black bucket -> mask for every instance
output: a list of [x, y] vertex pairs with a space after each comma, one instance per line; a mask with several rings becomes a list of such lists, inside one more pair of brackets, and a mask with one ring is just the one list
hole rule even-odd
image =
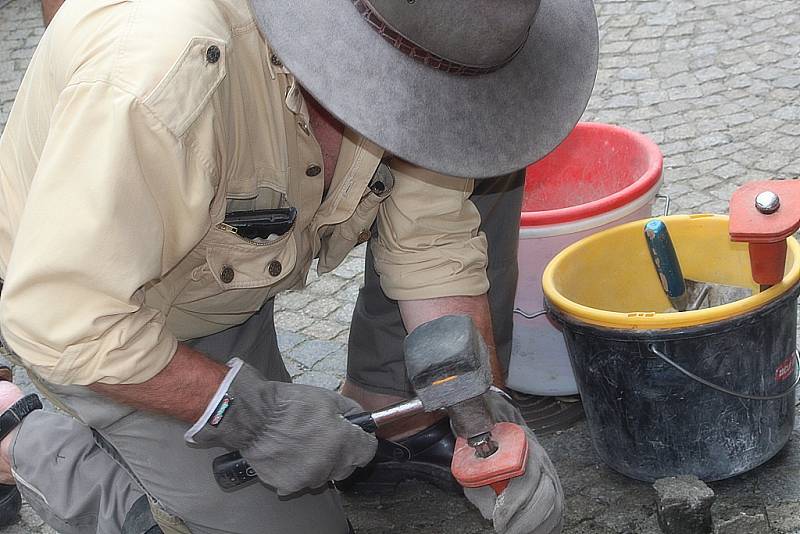
[[668, 476], [692, 474], [706, 481], [720, 480], [745, 472], [769, 460], [787, 443], [794, 427], [795, 389], [798, 379], [796, 343], [797, 300], [800, 289], [799, 284], [763, 307], [736, 318], [695, 327], [655, 330], [619, 330], [585, 324], [549, 305], [549, 313], [561, 323], [582, 398], [594, 446], [601, 459], [616, 471], [638, 480], [651, 481]]

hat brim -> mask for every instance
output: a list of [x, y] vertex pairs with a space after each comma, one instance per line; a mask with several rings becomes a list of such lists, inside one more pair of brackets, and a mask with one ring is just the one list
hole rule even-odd
[[360, 17], [351, 0], [251, 0], [261, 30], [280, 59], [314, 97], [339, 120], [393, 154], [412, 163], [448, 175], [477, 178], [500, 175], [520, 169], [548, 154], [567, 136], [583, 114], [594, 85], [598, 59], [598, 29], [593, 0], [542, 0], [526, 45], [510, 63], [493, 73], [470, 77], [454, 75], [435, 70], [411, 58], [390, 45]]

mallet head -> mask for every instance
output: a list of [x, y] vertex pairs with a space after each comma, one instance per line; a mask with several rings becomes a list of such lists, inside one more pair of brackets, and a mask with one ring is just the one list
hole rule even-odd
[[404, 345], [406, 367], [408, 376], [425, 410], [429, 412], [444, 408], [449, 408], [459, 403], [476, 397], [486, 392], [492, 382], [488, 351], [486, 345], [470, 317], [461, 315], [454, 315], [441, 317], [419, 326], [406, 339]]

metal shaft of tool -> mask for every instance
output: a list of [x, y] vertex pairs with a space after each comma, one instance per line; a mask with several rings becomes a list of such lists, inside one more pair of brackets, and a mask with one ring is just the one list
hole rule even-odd
[[421, 413], [425, 411], [422, 402], [418, 397], [393, 405], [378, 411], [372, 412], [372, 418], [378, 427], [407, 417]]
[[480, 458], [487, 458], [496, 452], [498, 448], [497, 444], [492, 438], [491, 433], [494, 423], [485, 401], [484, 396], [480, 396], [460, 402], [448, 408], [448, 412], [450, 416], [452, 425], [456, 435], [462, 437], [467, 440], [468, 445], [474, 449], [476, 455]]

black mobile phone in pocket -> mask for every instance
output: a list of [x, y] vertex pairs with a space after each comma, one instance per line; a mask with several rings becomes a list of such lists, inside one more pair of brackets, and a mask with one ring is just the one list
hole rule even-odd
[[238, 235], [247, 239], [253, 239], [260, 238], [265, 239], [271, 235], [283, 235], [291, 229], [295, 222], [297, 214], [297, 209], [293, 207], [231, 212], [226, 215], [224, 223], [234, 229]]

